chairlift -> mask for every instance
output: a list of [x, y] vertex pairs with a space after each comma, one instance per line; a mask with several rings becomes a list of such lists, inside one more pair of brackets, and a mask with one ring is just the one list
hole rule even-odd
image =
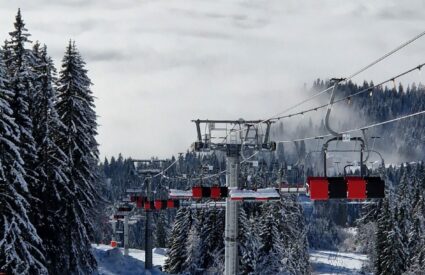
[[345, 172], [344, 177], [327, 177], [327, 169], [326, 165], [328, 144], [331, 142], [343, 140], [347, 142], [347, 136], [338, 136], [328, 140], [323, 146], [324, 160], [323, 158], [324, 166], [324, 177], [308, 177], [307, 182], [307, 186], [311, 201], [312, 200], [345, 199], [353, 200], [356, 199], [363, 200], [369, 198], [385, 198], [385, 181], [379, 177], [373, 176], [365, 176], [363, 154], [365, 146], [364, 140], [360, 137], [349, 137], [350, 142], [354, 141], [355, 142], [360, 141], [361, 145], [360, 154], [360, 176], [347, 176]]
[[203, 175], [205, 171], [211, 171], [213, 170], [213, 166], [209, 165], [202, 165], [201, 167], [201, 171], [200, 182], [199, 184], [192, 187], [192, 198], [198, 201], [204, 199], [202, 198], [207, 198], [215, 200], [218, 200], [222, 198], [227, 197], [227, 187], [224, 187], [216, 185], [210, 187], [204, 186], [203, 181]]

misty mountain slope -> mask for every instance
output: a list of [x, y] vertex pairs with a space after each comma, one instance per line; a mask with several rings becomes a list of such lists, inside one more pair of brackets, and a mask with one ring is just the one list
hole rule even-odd
[[[336, 95], [336, 100], [347, 97], [361, 91], [369, 90], [344, 101], [334, 104], [330, 118], [330, 126], [336, 131], [341, 131], [358, 128], [376, 123], [393, 119], [406, 115], [425, 110], [425, 87], [421, 84], [412, 83], [404, 86], [399, 83], [396, 87], [390, 86], [371, 88], [374, 82], [364, 82], [361, 86], [351, 82], [339, 86]], [[368, 149], [376, 150], [382, 154], [386, 163], [397, 163], [422, 160], [425, 153], [425, 145], [424, 141], [425, 131], [425, 115], [419, 116], [365, 130]], [[302, 116], [296, 116], [292, 119], [284, 119], [274, 125], [274, 140], [287, 140], [328, 134], [324, 123], [326, 107], [316, 111], [310, 112]], [[303, 151], [297, 153], [293, 144], [289, 143], [283, 144], [290, 160], [295, 161], [300, 158], [304, 158], [305, 154], [315, 150], [320, 150], [324, 141], [308, 140], [305, 144]], [[313, 93], [325, 89], [330, 84], [322, 80], [318, 80], [313, 83], [311, 90], [305, 93]], [[315, 102], [315, 105], [328, 104], [329, 96]], [[373, 153], [371, 157], [373, 161], [380, 161], [379, 154]], [[338, 143], [339, 149], [353, 149], [354, 146], [348, 147]], [[351, 133], [351, 136], [360, 136], [364, 138], [361, 131]], [[358, 160], [358, 156], [354, 154], [338, 154], [345, 155]], [[333, 143], [330, 148], [336, 148]], [[374, 139], [371, 137], [379, 137]]]

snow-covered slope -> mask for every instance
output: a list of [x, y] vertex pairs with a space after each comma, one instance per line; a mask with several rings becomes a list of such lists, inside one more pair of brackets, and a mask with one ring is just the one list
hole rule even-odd
[[[136, 249], [129, 249], [129, 256], [123, 256], [123, 248], [112, 248], [108, 245], [92, 245], [99, 266], [98, 270], [100, 275], [119, 275], [153, 274], [158, 275], [167, 273], [163, 273], [157, 269], [149, 274], [144, 268], [144, 263], [145, 251]], [[319, 250], [311, 251], [310, 258], [313, 270], [313, 274], [327, 275], [334, 274], [352, 274], [350, 275], [360, 274], [362, 266], [367, 260], [367, 256], [363, 254]], [[155, 248], [153, 252], [153, 262], [154, 266], [163, 266], [166, 258], [165, 253], [165, 249], [161, 248]]]
[[[113, 248], [108, 245], [92, 245], [93, 250], [98, 263], [98, 271], [100, 275], [129, 275], [150, 274], [154, 275], [165, 274], [157, 269], [150, 271], [146, 271], [144, 267], [144, 259], [145, 253], [143, 250], [133, 249], [129, 249], [129, 256], [124, 256], [122, 248]], [[155, 248], [153, 252], [153, 262], [154, 266], [163, 266], [165, 259], [165, 250], [161, 248]]]
[[362, 266], [367, 260], [367, 256], [363, 254], [354, 253], [350, 253], [331, 251], [318, 250], [310, 252], [310, 259], [313, 270], [313, 274], [329, 275], [330, 274], [363, 274], [360, 273]]

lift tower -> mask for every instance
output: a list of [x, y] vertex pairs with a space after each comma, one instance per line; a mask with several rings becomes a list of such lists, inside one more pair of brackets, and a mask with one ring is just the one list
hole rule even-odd
[[[269, 141], [271, 121], [264, 121], [260, 120], [248, 121], [242, 119], [236, 120], [198, 120], [191, 121], [196, 124], [197, 134], [197, 141], [193, 143], [193, 150], [200, 152], [205, 152], [219, 150], [226, 153], [227, 170], [226, 177], [226, 184], [229, 189], [237, 189], [240, 187], [238, 183], [240, 161], [240, 157], [245, 158], [244, 151], [245, 149], [253, 151], [265, 150], [272, 151], [276, 150], [276, 142]], [[225, 234], [225, 275], [234, 275], [238, 274], [238, 222], [239, 202], [226, 197]], [[202, 136], [201, 129], [201, 124], [205, 124], [206, 132]], [[265, 126], [265, 131], [261, 131], [263, 126]]]
[[[136, 172], [144, 178], [146, 196], [149, 202], [153, 200], [152, 191], [152, 183], [153, 177], [161, 173], [162, 170], [160, 169], [162, 165], [167, 160], [149, 159], [135, 159], [131, 161], [134, 163], [140, 163], [146, 165], [143, 167], [136, 167]], [[145, 269], [152, 269], [153, 265], [152, 254], [153, 243], [152, 228], [152, 210], [146, 210], [145, 231]]]

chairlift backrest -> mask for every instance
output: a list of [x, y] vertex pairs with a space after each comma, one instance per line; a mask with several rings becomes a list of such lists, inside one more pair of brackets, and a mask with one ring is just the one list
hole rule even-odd
[[379, 177], [365, 177], [351, 176], [349, 177], [309, 177], [307, 182], [311, 201], [312, 200], [344, 199], [358, 199], [381, 198], [385, 198], [385, 182]]

